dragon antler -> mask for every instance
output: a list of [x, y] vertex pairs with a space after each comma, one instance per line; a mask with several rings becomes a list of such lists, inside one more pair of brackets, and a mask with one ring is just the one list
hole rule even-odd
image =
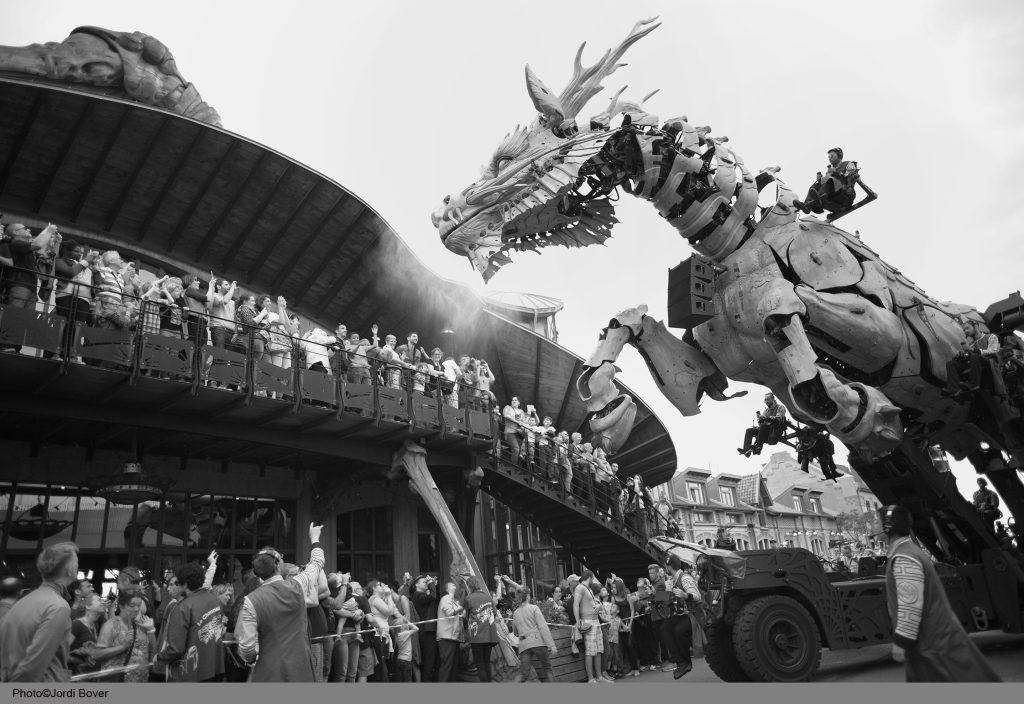
[[586, 45], [585, 41], [579, 48], [574, 61], [574, 72], [570, 81], [559, 97], [559, 102], [564, 112], [565, 118], [575, 118], [587, 102], [595, 95], [602, 90], [601, 81], [623, 65], [618, 62], [630, 46], [657, 28], [661, 23], [653, 24], [659, 17], [655, 16], [636, 23], [627, 37], [616, 47], [607, 51], [600, 61], [590, 67], [584, 68], [581, 61], [582, 53]]

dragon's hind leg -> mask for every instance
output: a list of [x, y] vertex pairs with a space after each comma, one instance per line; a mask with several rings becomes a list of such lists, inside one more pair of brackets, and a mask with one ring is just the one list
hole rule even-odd
[[862, 383], [842, 381], [833, 371], [817, 362], [818, 356], [812, 347], [799, 315], [771, 316], [765, 322], [766, 338], [772, 346], [789, 382], [792, 401], [800, 413], [827, 427], [830, 432], [869, 460], [884, 456], [899, 444], [903, 431], [898, 408], [878, 389]]

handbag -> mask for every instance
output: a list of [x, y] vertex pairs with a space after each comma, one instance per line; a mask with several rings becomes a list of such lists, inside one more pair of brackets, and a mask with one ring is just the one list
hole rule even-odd
[[[136, 641], [138, 628], [137, 624], [133, 623], [133, 629], [131, 642], [125, 656], [124, 660], [120, 666], [123, 667], [127, 666], [133, 653], [134, 647]], [[125, 680], [125, 673], [120, 673], [106, 676], [101, 678], [97, 678], [92, 681], [101, 682], [110, 682], [123, 683]]]
[[510, 633], [504, 619], [498, 617], [495, 621], [495, 625], [498, 637], [498, 645], [507, 667], [518, 667], [520, 664], [520, 659], [516, 651], [518, 644], [518, 639]]
[[573, 624], [571, 631], [571, 648], [570, 646], [571, 653], [575, 656], [579, 656], [584, 649], [584, 642], [578, 624]]

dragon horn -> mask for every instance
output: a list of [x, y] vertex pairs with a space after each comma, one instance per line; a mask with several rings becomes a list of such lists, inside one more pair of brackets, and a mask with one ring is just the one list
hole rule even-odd
[[560, 100], [548, 89], [527, 64], [525, 68], [525, 74], [528, 93], [537, 111], [543, 115], [548, 125], [557, 126], [564, 120], [565, 113]]
[[585, 43], [578, 49], [574, 63], [574, 70], [572, 78], [559, 97], [560, 105], [564, 108], [565, 118], [575, 118], [587, 102], [602, 89], [601, 81], [623, 65], [618, 62], [630, 46], [661, 25], [654, 22], [659, 18], [655, 16], [636, 23], [627, 37], [613, 49], [609, 49], [597, 63], [584, 69], [581, 58]]

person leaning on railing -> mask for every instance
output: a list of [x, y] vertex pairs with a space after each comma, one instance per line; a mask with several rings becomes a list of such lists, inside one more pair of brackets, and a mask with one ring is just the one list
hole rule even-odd
[[73, 240], [65, 240], [62, 244], [62, 256], [55, 261], [55, 273], [58, 278], [58, 283], [55, 301], [56, 314], [67, 319], [62, 344], [63, 350], [71, 351], [76, 323], [87, 324], [90, 318], [92, 299], [92, 265], [99, 257], [99, 253], [91, 250], [86, 254], [83, 247]]
[[[282, 369], [290, 369], [292, 365], [292, 356], [293, 338], [297, 338], [299, 330], [298, 319], [288, 313], [286, 299], [282, 296], [278, 296], [276, 300], [276, 311], [269, 325], [269, 342], [267, 346], [267, 361]], [[275, 399], [277, 395], [275, 391], [272, 395]]]
[[257, 361], [261, 360], [264, 354], [268, 336], [266, 330], [269, 324], [270, 311], [266, 309], [257, 310], [257, 297], [252, 294], [243, 294], [238, 301], [235, 312], [235, 322], [237, 328], [233, 342], [247, 347], [248, 342], [246, 338], [252, 333], [251, 339], [253, 360]]
[[351, 332], [349, 340], [349, 366], [346, 376], [348, 382], [354, 384], [371, 384], [371, 367], [368, 355], [371, 345], [370, 341], [365, 338], [361, 338], [357, 332]]
[[129, 269], [116, 250], [108, 250], [102, 254], [100, 258], [93, 263], [93, 284], [96, 303], [96, 327], [123, 331], [128, 330], [131, 322], [128, 317], [123, 298], [126, 286], [123, 274]]
[[570, 456], [570, 437], [568, 431], [561, 431], [555, 436], [554, 441], [556, 466], [560, 469], [561, 481], [566, 494], [571, 494], [572, 490], [573, 472], [572, 462]]
[[7, 224], [0, 242], [0, 264], [3, 268], [3, 302], [13, 307], [24, 308], [33, 308], [38, 301], [37, 289], [39, 285], [39, 278], [36, 266], [36, 255], [49, 247], [51, 238], [58, 235], [57, 226], [50, 224], [34, 237], [25, 225], [18, 223]]
[[229, 282], [225, 279], [219, 280], [211, 276], [210, 293], [207, 298], [207, 307], [210, 318], [210, 326], [211, 340], [214, 347], [224, 350], [236, 331], [235, 318], [235, 306], [234, 297], [237, 290], [237, 283], [233, 281]]

